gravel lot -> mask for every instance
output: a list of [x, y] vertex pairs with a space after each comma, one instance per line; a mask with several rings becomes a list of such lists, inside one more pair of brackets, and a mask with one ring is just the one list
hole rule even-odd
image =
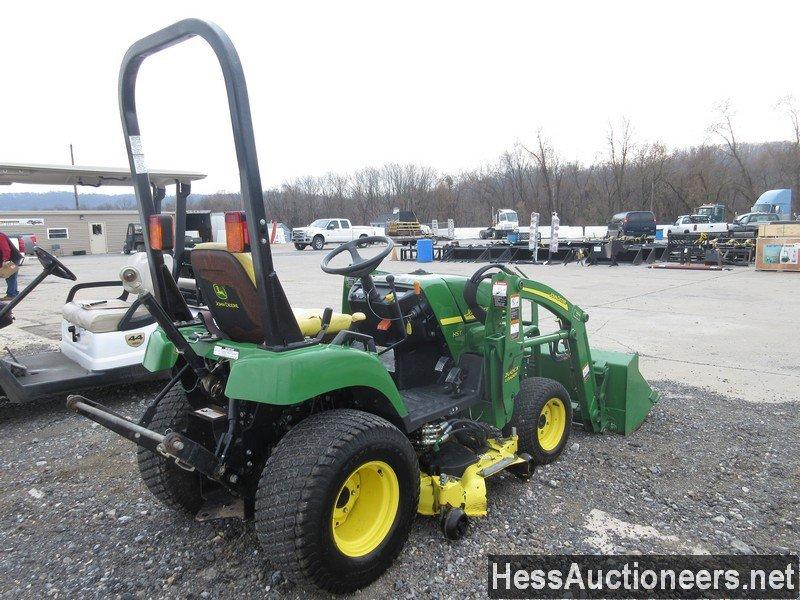
[[[577, 429], [561, 461], [541, 470], [526, 484], [503, 474], [490, 483], [490, 516], [472, 522], [471, 534], [459, 543], [446, 543], [433, 520], [419, 518], [397, 563], [378, 581], [356, 597], [485, 597], [485, 555], [492, 552], [527, 553], [783, 552], [800, 550], [800, 460], [798, 450], [800, 370], [796, 337], [776, 337], [768, 325], [776, 312], [762, 303], [788, 308], [796, 300], [797, 278], [743, 269], [722, 274], [655, 272], [633, 267], [583, 269], [573, 266], [530, 271], [589, 310], [592, 345], [641, 351], [642, 370], [663, 397], [643, 426], [632, 437], [588, 435]], [[232, 522], [197, 524], [160, 506], [138, 480], [132, 444], [64, 410], [63, 397], [31, 405], [0, 408], [0, 433], [6, 441], [0, 451], [0, 597], [133, 598], [308, 597], [305, 591], [285, 583], [259, 548], [251, 525]], [[3, 344], [30, 354], [52, 345], [56, 311], [69, 286], [55, 281], [19, 310], [17, 324], [1, 333]], [[275, 258], [290, 298], [300, 305], [310, 284], [321, 302], [336, 305], [341, 281], [324, 275], [304, 279], [322, 256], [311, 252], [278, 251]], [[138, 416], [157, 388], [149, 385], [96, 392], [91, 396], [130, 417]], [[81, 279], [110, 278], [124, 260], [120, 257], [69, 259]], [[476, 265], [435, 265], [436, 270], [469, 274]], [[798, 330], [798, 311], [788, 312], [785, 331]], [[677, 336], [678, 328], [693, 326], [704, 335]], [[387, 263], [393, 270], [408, 271], [414, 264]], [[23, 282], [39, 270], [26, 265]], [[746, 286], [748, 294], [728, 293]]]

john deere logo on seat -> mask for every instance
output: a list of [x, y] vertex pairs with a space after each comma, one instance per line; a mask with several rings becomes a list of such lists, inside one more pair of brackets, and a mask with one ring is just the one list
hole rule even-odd
[[214, 284], [213, 289], [217, 297], [222, 300], [228, 300], [228, 295], [227, 291], [223, 285]]

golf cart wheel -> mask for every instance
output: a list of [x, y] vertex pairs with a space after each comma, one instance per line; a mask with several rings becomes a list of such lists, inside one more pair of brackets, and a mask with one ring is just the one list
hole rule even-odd
[[296, 243], [295, 242], [294, 246], [296, 250], [302, 251], [306, 248], [306, 244]]
[[[200, 477], [196, 472], [189, 472], [177, 466], [173, 461], [142, 447], [137, 448], [137, 462], [142, 479], [145, 485], [155, 497], [168, 507], [185, 511], [191, 515], [196, 514], [203, 502]], [[164, 396], [152, 418], [147, 422], [141, 421], [140, 425], [162, 434], [167, 430], [180, 431], [186, 426], [189, 413], [192, 409], [179, 382]]]
[[312, 240], [311, 246], [315, 250], [320, 251], [324, 249], [325, 241], [323, 235], [316, 235]]
[[275, 567], [281, 570], [288, 579], [303, 584], [310, 584], [332, 593], [348, 593], [364, 587], [379, 577], [397, 557], [406, 542], [416, 512], [420, 490], [418, 460], [411, 444], [403, 433], [383, 418], [357, 410], [341, 409], [315, 414], [300, 422], [283, 437], [266, 463], [256, 493], [255, 523], [259, 541]]
[[519, 392], [515, 400], [514, 412], [508, 428], [516, 427], [519, 438], [518, 451], [530, 454], [535, 465], [548, 464], [556, 460], [563, 450], [571, 433], [572, 409], [569, 394], [562, 384], [552, 379], [534, 377], [521, 380]]

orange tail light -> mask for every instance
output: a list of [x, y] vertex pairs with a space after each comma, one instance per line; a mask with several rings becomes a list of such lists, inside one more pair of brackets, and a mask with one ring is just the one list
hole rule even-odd
[[149, 216], [148, 223], [148, 231], [150, 246], [152, 250], [169, 251], [174, 248], [174, 237], [173, 220], [170, 215], [165, 215], [157, 214]]
[[245, 251], [250, 242], [247, 227], [245, 211], [225, 212], [226, 245], [229, 252], [236, 253], [240, 253]]

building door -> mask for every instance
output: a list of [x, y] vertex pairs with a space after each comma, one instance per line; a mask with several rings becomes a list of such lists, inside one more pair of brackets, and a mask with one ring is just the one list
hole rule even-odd
[[90, 233], [90, 254], [103, 254], [107, 253], [107, 247], [105, 223], [89, 223]]

